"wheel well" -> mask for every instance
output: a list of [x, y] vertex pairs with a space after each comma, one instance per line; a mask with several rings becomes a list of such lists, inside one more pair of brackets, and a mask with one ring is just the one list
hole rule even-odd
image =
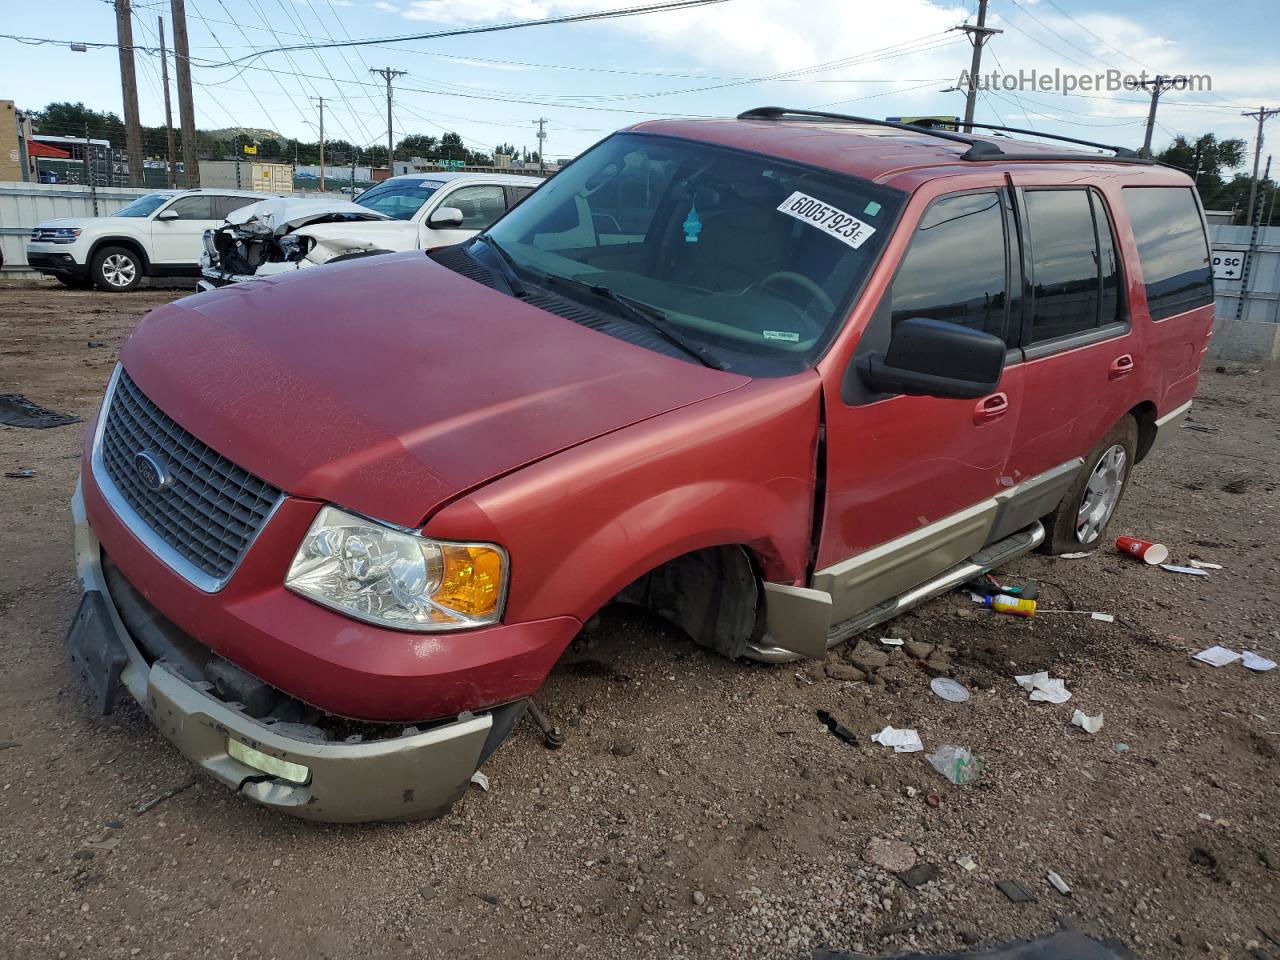
[[1156, 418], [1156, 406], [1149, 401], [1145, 401], [1132, 408], [1128, 413], [1137, 421], [1138, 435], [1135, 461], [1141, 462], [1150, 450], [1155, 440], [1157, 430], [1155, 422]]
[[742, 656], [748, 642], [763, 635], [765, 612], [756, 557], [746, 548], [736, 544], [705, 548], [681, 555], [664, 563], [633, 581], [614, 598], [615, 602], [639, 605], [681, 627], [697, 643], [731, 658]]
[[106, 237], [95, 242], [90, 251], [87, 266], [91, 266], [101, 250], [106, 247], [117, 246], [125, 248], [139, 256], [144, 273], [149, 273], [149, 259], [145, 250], [139, 242], [131, 238], [121, 237]]

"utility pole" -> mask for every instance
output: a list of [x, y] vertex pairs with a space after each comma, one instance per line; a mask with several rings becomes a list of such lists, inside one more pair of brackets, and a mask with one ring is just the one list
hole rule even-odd
[[1144, 143], [1139, 155], [1149, 159], [1152, 154], [1151, 145], [1159, 97], [1164, 90], [1185, 84], [1188, 79], [1184, 76], [1157, 75], [1151, 80], [1145, 80], [1135, 81], [1132, 86], [1138, 88], [1150, 89], [1151, 102], [1145, 130]]
[[379, 69], [369, 68], [369, 72], [383, 77], [386, 83], [388, 138], [388, 166], [389, 176], [394, 176], [393, 149], [392, 88], [392, 82], [394, 78], [404, 75], [406, 71], [393, 69], [389, 67]]
[[310, 97], [309, 99], [318, 101], [319, 107], [319, 187], [321, 193], [325, 192], [325, 146], [324, 123], [324, 108], [325, 98], [321, 96], [319, 97]]
[[158, 15], [158, 33], [161, 55], [162, 80], [166, 130], [167, 134], [167, 186], [172, 189], [176, 186], [176, 158], [175, 139], [173, 127], [165, 41], [165, 33], [163, 17]]
[[188, 189], [199, 185], [198, 145], [195, 124], [189, 51], [185, 10], [185, 0], [171, 0], [171, 17], [173, 21], [175, 56], [184, 168], [184, 178]]
[[[1259, 199], [1258, 208], [1256, 216], [1252, 204], [1253, 197], [1251, 192], [1251, 204], [1247, 213], [1248, 223], [1251, 227], [1250, 237], [1241, 272], [1240, 285], [1235, 318], [1237, 322], [1243, 319], [1247, 300], [1252, 261], [1257, 250], [1262, 208], [1265, 202], [1265, 197]], [[1269, 179], [1272, 158], [1268, 156], [1264, 178]]]
[[136, 187], [143, 186], [143, 152], [134, 57], [130, 0], [115, 0], [114, 7], [116, 16], [117, 38], [120, 68], [130, 185]]
[[976, 25], [964, 24], [951, 29], [966, 32], [973, 48], [967, 87], [967, 96], [963, 130], [967, 133], [972, 131], [978, 88], [978, 81], [981, 69], [981, 57], [982, 47], [990, 36], [1002, 33], [1000, 29], [989, 28], [985, 26], [988, 0], [979, 0], [979, 6]]
[[1258, 174], [1261, 151], [1263, 143], [1263, 129], [1265, 121], [1273, 116], [1280, 115], [1280, 108], [1270, 109], [1260, 106], [1257, 112], [1243, 112], [1242, 116], [1257, 119], [1257, 133], [1255, 141], [1255, 152], [1249, 200], [1247, 208], [1247, 223], [1252, 221], [1254, 214], [1254, 207], [1258, 186]]
[[544, 118], [540, 118], [535, 121], [538, 127], [537, 137], [538, 143], [539, 169], [540, 175], [545, 176], [546, 168], [544, 142], [546, 138], [545, 125], [548, 121]]

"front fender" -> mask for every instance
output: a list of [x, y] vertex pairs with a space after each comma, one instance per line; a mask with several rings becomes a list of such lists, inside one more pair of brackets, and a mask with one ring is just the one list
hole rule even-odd
[[503, 544], [512, 558], [506, 622], [538, 618], [551, 610], [585, 620], [639, 576], [678, 556], [704, 547], [735, 544], [750, 548], [766, 580], [803, 583], [812, 537], [821, 383], [811, 371], [789, 378], [752, 382], [738, 390], [659, 416], [565, 451], [492, 482], [445, 507], [427, 521], [426, 534], [449, 539], [486, 540]]

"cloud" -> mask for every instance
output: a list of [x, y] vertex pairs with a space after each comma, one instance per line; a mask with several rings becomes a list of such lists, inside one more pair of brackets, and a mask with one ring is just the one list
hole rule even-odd
[[398, 14], [402, 12], [398, 7], [384, 0], [377, 0], [371, 5], [376, 9], [384, 12]]

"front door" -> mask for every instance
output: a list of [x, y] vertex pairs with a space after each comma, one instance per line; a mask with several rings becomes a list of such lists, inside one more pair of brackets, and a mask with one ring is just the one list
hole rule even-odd
[[193, 266], [197, 264], [203, 247], [204, 231], [221, 225], [223, 219], [218, 216], [214, 195], [199, 194], [178, 197], [156, 213], [151, 222], [152, 231], [151, 260], [153, 264], [165, 266]]
[[[501, 185], [491, 184], [473, 184], [456, 188], [435, 201], [424, 228], [422, 246], [427, 249], [458, 243], [487, 228], [506, 212], [507, 206], [505, 191]], [[430, 226], [430, 220], [435, 211], [445, 207], [460, 209], [463, 215], [462, 226], [455, 228]]]
[[[996, 495], [1010, 486], [1005, 469], [1020, 411], [1022, 385], [1017, 351], [1011, 351], [997, 393], [976, 400], [871, 394], [852, 368], [837, 396], [827, 395], [827, 474], [826, 507], [813, 587], [832, 594], [832, 624], [837, 624], [925, 581], [980, 549], [989, 539], [999, 507]], [[910, 223], [915, 207], [907, 212], [902, 228], [912, 230], [910, 242], [893, 278], [859, 342], [858, 353], [888, 347], [894, 326], [908, 317], [927, 317], [967, 325], [1008, 339], [1011, 304], [1019, 301], [1020, 271], [1010, 254], [1011, 208], [1007, 189], [994, 187], [937, 197], [920, 212], [913, 228]]]

